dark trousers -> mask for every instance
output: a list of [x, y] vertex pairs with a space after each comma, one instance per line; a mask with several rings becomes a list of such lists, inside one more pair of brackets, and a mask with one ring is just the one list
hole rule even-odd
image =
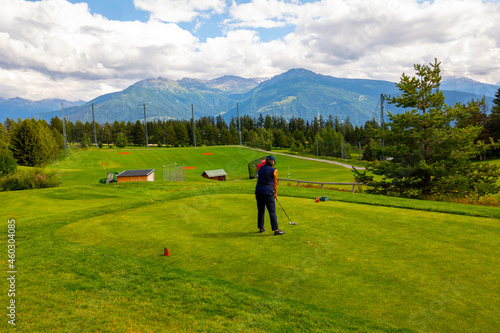
[[276, 213], [275, 202], [274, 194], [266, 194], [256, 193], [257, 206], [258, 210], [258, 229], [264, 229], [265, 210], [266, 206], [269, 213], [272, 230], [278, 230], [278, 226]]

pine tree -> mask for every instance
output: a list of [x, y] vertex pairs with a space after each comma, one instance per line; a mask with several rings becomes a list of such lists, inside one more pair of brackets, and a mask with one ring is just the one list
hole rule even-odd
[[132, 141], [134, 145], [145, 145], [146, 142], [145, 137], [145, 130], [143, 125], [140, 121], [138, 119], [132, 127], [131, 134]]
[[42, 144], [37, 131], [37, 126], [29, 119], [22, 120], [15, 128], [11, 140], [13, 154], [15, 159], [17, 159], [19, 165], [28, 166], [41, 166], [45, 161], [42, 154], [43, 149]]
[[493, 105], [486, 126], [485, 126], [491, 138], [493, 138], [496, 142], [500, 141], [500, 88], [499, 88], [495, 95], [496, 99], [493, 99]]
[[112, 142], [113, 142], [112, 132], [112, 128], [110, 124], [107, 121], [103, 129], [102, 136], [102, 141], [107, 143], [108, 145]]
[[50, 121], [50, 129], [52, 130], [54, 129], [58, 131], [62, 134], [63, 134], [63, 126], [62, 122], [60, 118], [56, 116], [57, 117], [53, 117]]
[[7, 138], [4, 132], [4, 127], [2, 123], [0, 123], [0, 177], [16, 171], [17, 167], [17, 162], [12, 153], [8, 148], [9, 142], [8, 144]]
[[[384, 177], [380, 180], [370, 182], [371, 192], [409, 197], [417, 197], [435, 194], [442, 195], [462, 196], [473, 193], [480, 195], [497, 191], [496, 181], [500, 173], [498, 167], [487, 164], [474, 164], [470, 161], [479, 154], [479, 150], [474, 141], [482, 131], [482, 127], [471, 125], [463, 129], [452, 125], [459, 119], [466, 117], [474, 103], [465, 106], [460, 104], [450, 107], [445, 106], [444, 95], [439, 89], [441, 77], [438, 60], [428, 65], [414, 65], [416, 76], [410, 77], [403, 74], [400, 82], [396, 84], [402, 94], [394, 97], [385, 96], [389, 102], [412, 110], [399, 114], [389, 114], [389, 121], [384, 129], [379, 130], [379, 138], [385, 139], [385, 146], [381, 155], [392, 158], [385, 161], [372, 163], [367, 169], [368, 173]], [[367, 173], [355, 172], [356, 178], [363, 181], [373, 180], [373, 176], [366, 177]]]
[[161, 147], [161, 146], [164, 142], [164, 135], [163, 131], [161, 127], [155, 127], [152, 132], [153, 133], [151, 142]]
[[48, 158], [55, 162], [57, 153], [59, 149], [58, 145], [48, 125], [45, 121], [39, 121], [36, 123], [37, 131], [37, 135], [41, 145], [41, 150], [39, 153], [43, 162], [46, 162]]
[[177, 122], [175, 126], [174, 127], [176, 135], [176, 139], [177, 139], [176, 143], [183, 146], [189, 144], [190, 140], [187, 129], [183, 122]]
[[170, 123], [167, 127], [165, 132], [166, 144], [169, 145], [173, 146], [176, 142], [176, 135], [174, 127], [172, 123]]
[[5, 131], [4, 127], [2, 123], [0, 123], [0, 151], [9, 149], [8, 148], [9, 143], [9, 139], [5, 133]]

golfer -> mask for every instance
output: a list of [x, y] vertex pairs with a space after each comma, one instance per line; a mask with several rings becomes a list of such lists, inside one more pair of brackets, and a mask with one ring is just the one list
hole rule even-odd
[[278, 176], [278, 170], [274, 167], [275, 163], [275, 157], [271, 155], [267, 156], [265, 165], [261, 166], [258, 171], [258, 175], [257, 184], [255, 190], [255, 194], [257, 202], [258, 214], [258, 224], [259, 232], [261, 233], [265, 231], [264, 225], [265, 211], [266, 206], [269, 213], [272, 230], [274, 231], [274, 235], [280, 235], [284, 234], [284, 231], [279, 230], [278, 225], [275, 206], [275, 199], [277, 198]]

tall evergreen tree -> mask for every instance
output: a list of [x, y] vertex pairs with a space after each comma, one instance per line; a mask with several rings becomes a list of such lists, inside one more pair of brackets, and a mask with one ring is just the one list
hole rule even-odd
[[41, 140], [38, 135], [38, 128], [29, 118], [22, 121], [15, 127], [13, 135], [11, 139], [13, 155], [17, 160], [19, 165], [28, 166], [39, 166], [43, 164], [45, 160], [42, 154], [43, 149]]
[[[403, 74], [397, 86], [402, 94], [394, 97], [385, 97], [389, 102], [411, 110], [398, 115], [389, 114], [389, 120], [385, 129], [379, 131], [379, 137], [384, 139], [386, 144], [382, 155], [393, 159], [372, 163], [365, 172], [355, 171], [355, 176], [358, 180], [369, 181], [373, 193], [389, 194], [408, 197], [418, 197], [422, 195], [439, 194], [462, 196], [473, 193], [481, 195], [498, 191], [497, 180], [500, 173], [498, 167], [483, 163], [472, 164], [471, 160], [480, 153], [474, 141], [481, 132], [481, 126], [470, 125], [465, 128], [460, 128], [451, 125], [470, 111], [459, 104], [454, 107], [446, 107], [443, 94], [439, 89], [441, 78], [438, 60], [428, 65], [413, 65], [417, 76], [411, 77]], [[367, 172], [382, 176], [381, 180], [373, 181], [373, 175], [368, 176]]]
[[63, 134], [63, 126], [62, 121], [58, 116], [51, 118], [50, 123], [49, 122], [50, 129], [54, 129], [58, 131], [62, 134]]
[[4, 131], [4, 127], [2, 123], [0, 123], [0, 177], [16, 171], [17, 165], [17, 161], [13, 156], [12, 152], [8, 149], [9, 143], [6, 136]]
[[0, 124], [0, 151], [5, 150], [7, 150], [9, 145], [9, 140], [6, 134], [5, 128], [3, 124], [1, 122]]
[[9, 143], [11, 139], [15, 129], [17, 125], [15, 121], [13, 119], [7, 118], [6, 119], [4, 123], [4, 130], [5, 140]]
[[113, 143], [112, 128], [111, 126], [107, 121], [106, 124], [105, 124], [102, 132], [102, 136], [101, 140], [109, 145], [112, 141]]
[[51, 130], [50, 130], [49, 126], [46, 121], [38, 121], [36, 123], [38, 138], [41, 144], [41, 150], [40, 152], [41, 158], [44, 162], [49, 159], [55, 162], [57, 153], [59, 149], [58, 145]]
[[163, 131], [161, 127], [156, 126], [153, 130], [153, 134], [151, 139], [151, 143], [156, 144], [159, 146], [161, 146], [164, 142], [164, 135]]
[[171, 145], [173, 146], [176, 142], [176, 135], [174, 127], [172, 123], [170, 123], [167, 127], [165, 133], [165, 137], [166, 143], [167, 145]]
[[486, 128], [491, 138], [493, 138], [496, 142], [500, 142], [500, 88], [499, 88], [495, 95], [495, 99], [493, 99], [493, 103], [489, 117], [488, 122], [487, 120]]
[[259, 117], [257, 121], [257, 127], [260, 128], [264, 127], [264, 119], [261, 112], [260, 114], [259, 112]]
[[131, 138], [134, 145], [145, 145], [146, 142], [145, 137], [145, 130], [143, 124], [139, 121], [141, 120], [137, 120], [133, 126], [132, 125]]
[[182, 122], [177, 122], [175, 126], [174, 127], [176, 135], [177, 143], [183, 146], [189, 144], [190, 140], [185, 124]]

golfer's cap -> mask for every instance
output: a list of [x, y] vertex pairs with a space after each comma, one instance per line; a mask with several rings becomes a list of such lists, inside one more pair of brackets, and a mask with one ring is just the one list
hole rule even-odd
[[272, 155], [270, 155], [266, 157], [266, 160], [271, 160], [275, 162], [276, 163], [275, 157]]

